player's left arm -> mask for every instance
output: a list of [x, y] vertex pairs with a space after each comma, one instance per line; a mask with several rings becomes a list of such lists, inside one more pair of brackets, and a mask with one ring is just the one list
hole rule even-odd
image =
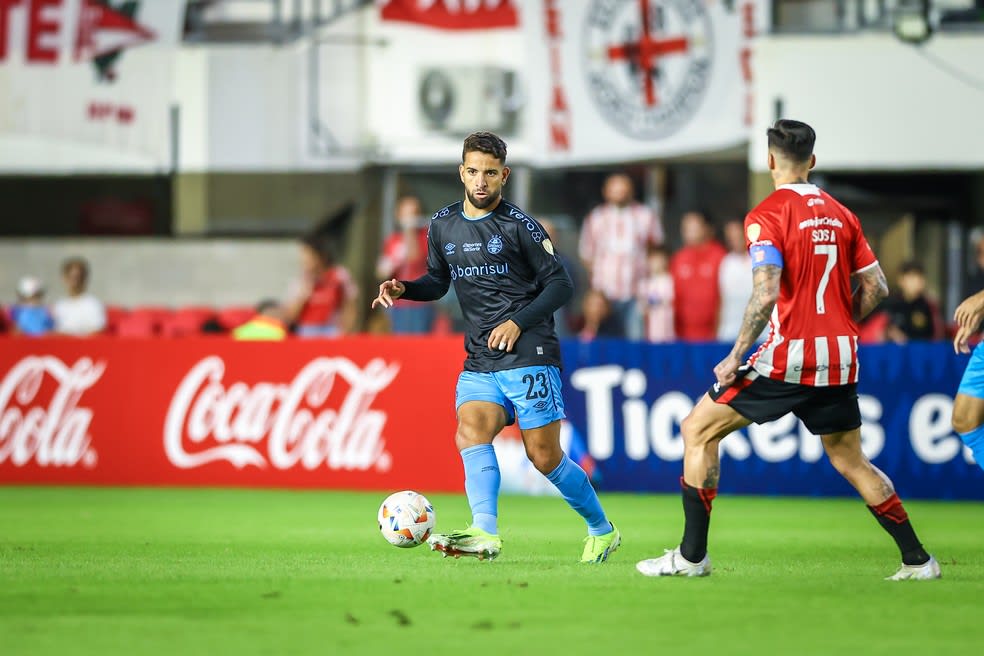
[[521, 248], [523, 254], [538, 277], [538, 282], [542, 285], [538, 294], [532, 301], [513, 315], [510, 319], [495, 327], [490, 333], [488, 341], [488, 348], [512, 351], [522, 332], [546, 319], [573, 297], [573, 284], [570, 276], [557, 257], [549, 237], [539, 224], [539, 241], [534, 237], [534, 233], [524, 229], [518, 231]]

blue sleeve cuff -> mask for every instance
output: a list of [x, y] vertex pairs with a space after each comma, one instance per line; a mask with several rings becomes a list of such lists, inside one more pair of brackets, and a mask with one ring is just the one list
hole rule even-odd
[[752, 260], [752, 267], [753, 269], [759, 266], [772, 265], [783, 267], [783, 260], [782, 255], [778, 249], [771, 244], [755, 243], [750, 246], [749, 252]]

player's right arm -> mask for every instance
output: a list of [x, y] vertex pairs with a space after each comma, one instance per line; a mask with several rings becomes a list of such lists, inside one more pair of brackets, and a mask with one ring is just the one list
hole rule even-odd
[[984, 289], [964, 300], [957, 308], [954, 315], [954, 319], [959, 327], [954, 339], [954, 348], [957, 353], [970, 353], [968, 342], [970, 337], [977, 329], [984, 318]]
[[853, 317], [856, 322], [860, 321], [874, 310], [882, 300], [888, 296], [889, 291], [887, 281], [883, 271], [879, 263], [875, 263], [851, 275], [858, 285], [852, 297]]
[[428, 234], [428, 240], [427, 273], [413, 281], [402, 281], [394, 279], [383, 281], [379, 287], [379, 293], [372, 303], [371, 308], [381, 307], [388, 308], [399, 298], [418, 301], [432, 301], [441, 298], [447, 293], [451, 280], [447, 265], [439, 245], [437, 225], [432, 221]]

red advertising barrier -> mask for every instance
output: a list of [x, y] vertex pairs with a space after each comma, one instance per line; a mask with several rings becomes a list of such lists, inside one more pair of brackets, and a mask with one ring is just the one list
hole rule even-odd
[[425, 488], [432, 491], [461, 490], [463, 474], [454, 444], [454, 385], [465, 356], [461, 338], [352, 338], [336, 340], [293, 340], [277, 343], [241, 342], [220, 338], [156, 339], [0, 339], [0, 483], [266, 486], [377, 489]]

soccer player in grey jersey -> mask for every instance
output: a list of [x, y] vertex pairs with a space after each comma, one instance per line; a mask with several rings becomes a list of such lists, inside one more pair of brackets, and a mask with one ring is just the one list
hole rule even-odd
[[431, 221], [428, 238], [428, 272], [414, 281], [389, 280], [382, 282], [372, 306], [391, 307], [398, 298], [427, 302], [441, 298], [453, 283], [466, 323], [466, 360], [456, 388], [457, 428], [455, 440], [464, 464], [466, 491], [473, 516], [470, 528], [430, 537], [430, 547], [447, 555], [495, 559], [503, 545], [498, 533], [497, 513], [500, 473], [491, 441], [505, 426], [518, 420], [528, 458], [559, 490], [567, 502], [584, 518], [589, 528], [580, 562], [601, 563], [620, 546], [620, 534], [607, 518], [585, 472], [562, 451], [560, 444], [560, 420], [565, 418], [560, 379], [560, 351], [552, 313], [570, 299], [573, 289], [569, 276], [559, 262], [548, 234], [536, 220], [501, 197], [511, 170], [506, 165], [506, 144], [490, 132], [477, 132], [465, 138], [459, 174], [465, 189], [465, 198], [436, 212]]

